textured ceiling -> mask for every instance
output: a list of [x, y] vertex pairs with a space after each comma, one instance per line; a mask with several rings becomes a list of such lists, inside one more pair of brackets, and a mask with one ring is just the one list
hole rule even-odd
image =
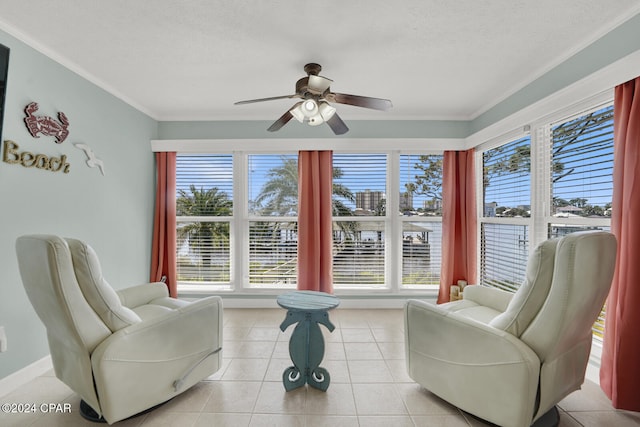
[[293, 104], [293, 100], [281, 100], [234, 107], [234, 101], [295, 93], [295, 80], [304, 76], [303, 65], [314, 61], [324, 66], [321, 74], [334, 80], [332, 91], [391, 99], [395, 107], [388, 113], [340, 105], [342, 119], [472, 119], [571, 56], [640, 11], [638, 0], [539, 0], [535, 1], [487, 0], [409, 0], [398, 2], [383, 0], [322, 1], [288, 0], [259, 1], [187, 0], [132, 1], [128, 0], [0, 0], [0, 28], [20, 39], [158, 120], [211, 120], [276, 119]]

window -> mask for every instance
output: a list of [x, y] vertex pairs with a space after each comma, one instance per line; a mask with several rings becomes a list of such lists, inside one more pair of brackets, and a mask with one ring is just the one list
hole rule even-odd
[[[571, 119], [562, 121], [551, 125], [551, 213], [551, 217], [547, 222], [549, 238], [562, 236], [573, 232], [591, 229], [610, 231], [611, 206], [613, 191], [613, 105], [605, 105]], [[604, 307], [592, 330], [597, 341], [603, 338], [605, 312]]]
[[531, 138], [527, 136], [483, 152], [482, 157], [482, 173], [483, 211], [480, 223], [480, 283], [486, 285], [512, 291], [518, 288], [525, 275], [529, 246], [529, 234], [531, 211]]
[[249, 248], [248, 283], [249, 287], [286, 288], [295, 288], [297, 283], [297, 219], [298, 197], [298, 161], [297, 154], [251, 154], [247, 156], [248, 210], [248, 240]]
[[529, 247], [529, 225], [481, 223], [481, 262], [480, 275], [482, 284], [499, 288], [505, 290], [515, 292], [522, 282], [525, 276]]
[[383, 287], [386, 283], [385, 270], [387, 231], [386, 210], [387, 172], [387, 154], [347, 154], [333, 153], [333, 213], [334, 217], [333, 236], [334, 245], [333, 264], [334, 287], [339, 288], [356, 288], [361, 287], [370, 288]]
[[[265, 290], [294, 289], [297, 285], [298, 210], [298, 153], [264, 152], [257, 153], [234, 151], [233, 153], [203, 154], [180, 153], [177, 157], [177, 227], [178, 283], [181, 291], [261, 292]], [[442, 226], [442, 154], [409, 153], [387, 151], [375, 153], [358, 152], [350, 153], [333, 152], [333, 275], [335, 290], [378, 291], [420, 291], [437, 288], [440, 278]]]
[[[608, 106], [573, 119], [552, 125], [551, 164], [552, 209], [550, 214], [556, 218], [580, 218], [584, 219], [609, 218], [611, 214], [613, 162], [613, 106]], [[552, 231], [552, 235], [563, 234], [558, 230]]]
[[406, 289], [419, 289], [439, 287], [440, 277], [442, 230], [442, 178], [443, 156], [439, 154], [435, 155], [419, 154], [400, 154], [399, 165], [399, 176], [400, 190], [398, 211], [403, 214], [401, 218], [402, 234], [402, 287]]
[[177, 274], [179, 284], [203, 284], [228, 286], [231, 281], [231, 240], [230, 231], [233, 218], [233, 164], [231, 155], [178, 155], [176, 161], [177, 165], [176, 174], [177, 256]]

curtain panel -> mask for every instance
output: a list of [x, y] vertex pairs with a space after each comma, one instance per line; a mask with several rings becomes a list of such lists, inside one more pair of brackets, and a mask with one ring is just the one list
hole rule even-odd
[[158, 283], [164, 276], [171, 297], [177, 297], [177, 278], [176, 239], [176, 152], [157, 152], [156, 157], [156, 168], [157, 166], [155, 208], [150, 281]]
[[636, 216], [640, 211], [640, 128], [640, 77], [615, 87], [614, 104], [614, 156], [613, 193], [611, 227], [618, 241], [616, 268], [610, 292], [606, 304], [605, 330], [600, 372], [600, 386], [611, 400], [614, 408], [636, 411], [640, 411], [640, 326], [640, 263], [638, 259], [640, 252], [640, 222]]
[[332, 250], [333, 243], [332, 238], [332, 151], [300, 151], [298, 161], [298, 195], [299, 199], [298, 220], [298, 289], [333, 293]]
[[477, 271], [476, 263], [477, 257], [476, 237], [477, 227], [476, 210], [474, 149], [464, 151], [445, 151], [443, 162], [443, 178], [442, 259], [440, 285], [437, 302], [438, 304], [450, 301], [450, 287], [460, 280], [465, 280], [469, 283], [475, 283]]

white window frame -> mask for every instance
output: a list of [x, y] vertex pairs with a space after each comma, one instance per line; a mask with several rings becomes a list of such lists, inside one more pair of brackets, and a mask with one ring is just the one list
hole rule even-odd
[[[228, 286], [212, 285], [179, 285], [180, 294], [206, 295], [215, 294], [243, 295], [262, 294], [277, 294], [282, 292], [282, 288], [256, 288], [248, 285], [249, 265], [242, 260], [248, 260], [249, 250], [249, 222], [262, 219], [257, 216], [249, 216], [247, 203], [248, 189], [247, 171], [249, 154], [291, 154], [303, 149], [317, 150], [326, 149], [342, 154], [364, 154], [379, 153], [387, 155], [387, 206], [399, 206], [399, 162], [400, 154], [442, 154], [445, 149], [451, 150], [464, 149], [464, 141], [460, 139], [424, 140], [381, 139], [372, 141], [368, 139], [352, 141], [349, 145], [358, 149], [344, 150], [344, 141], [329, 140], [284, 141], [280, 144], [269, 144], [270, 148], [276, 146], [283, 149], [265, 149], [264, 140], [218, 140], [152, 141], [153, 151], [175, 151], [181, 154], [233, 154], [233, 174], [235, 182], [242, 182], [244, 185], [234, 185], [233, 194], [233, 217], [230, 223], [231, 268], [230, 273], [231, 281]], [[392, 215], [388, 208], [384, 217], [361, 217], [362, 220], [371, 219], [385, 222], [385, 286], [374, 288], [365, 287], [356, 289], [338, 287], [335, 292], [340, 295], [401, 295], [431, 298], [437, 294], [437, 286], [426, 286], [417, 288], [402, 288], [402, 243], [401, 239], [403, 222], [415, 222], [417, 218]], [[292, 220], [292, 217], [269, 217], [270, 220]], [[440, 217], [429, 217], [429, 221], [441, 221]]]
[[[232, 291], [249, 292], [259, 292], [279, 290], [280, 292], [295, 289], [295, 287], [288, 287], [277, 288], [266, 286], [262, 286], [250, 283], [250, 224], [253, 222], [298, 222], [298, 216], [262, 216], [249, 213], [248, 199], [249, 195], [249, 156], [256, 155], [297, 155], [296, 151], [287, 150], [257, 151], [252, 150], [250, 151], [238, 151], [234, 153], [234, 162], [238, 162], [239, 175], [234, 175], [234, 183], [242, 183], [242, 185], [234, 185], [234, 196], [241, 196], [241, 202], [238, 211], [234, 211], [234, 216], [240, 220], [241, 228], [235, 236], [241, 241], [242, 251], [241, 257], [235, 256], [238, 267], [241, 280], [234, 283], [232, 287]], [[239, 190], [241, 186], [243, 190], [236, 195], [235, 190], [236, 186]]]
[[[485, 151], [509, 143], [530, 133], [531, 141], [531, 218], [483, 218], [484, 207], [480, 195], [477, 199], [478, 225], [482, 222], [489, 223], [524, 225], [529, 226], [529, 249], [534, 248], [542, 242], [548, 239], [548, 228], [551, 223], [558, 223], [558, 219], [552, 216], [550, 203], [551, 199], [551, 161], [550, 157], [551, 131], [551, 124], [557, 123], [577, 117], [599, 109], [613, 102], [613, 91], [607, 90], [545, 116], [531, 123], [480, 144], [476, 148], [475, 162], [476, 166], [476, 194], [481, 195], [483, 190], [482, 169], [482, 155]], [[562, 222], [569, 225], [589, 226], [589, 225], [610, 227], [610, 218], [566, 218]], [[478, 254], [480, 254], [480, 225], [478, 231]], [[480, 255], [478, 258], [477, 265], [478, 273], [480, 270]]]
[[[530, 135], [530, 127], [526, 126], [486, 142], [476, 148], [475, 157], [476, 182], [477, 224], [477, 279], [479, 283], [481, 278], [482, 250], [482, 223], [491, 224], [528, 226], [529, 244], [529, 250], [532, 246], [532, 232], [534, 228], [534, 198], [533, 194], [534, 184], [534, 172], [536, 166], [534, 163], [533, 153], [531, 157], [530, 188], [531, 188], [531, 217], [484, 217], [484, 198], [481, 196], [484, 194], [483, 163], [483, 156], [485, 152], [494, 149]], [[530, 141], [532, 154], [533, 152], [533, 137]]]

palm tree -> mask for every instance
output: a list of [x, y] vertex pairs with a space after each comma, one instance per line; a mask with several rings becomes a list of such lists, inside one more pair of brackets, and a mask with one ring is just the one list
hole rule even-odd
[[260, 193], [254, 201], [256, 205], [256, 209], [263, 215], [278, 215], [283, 216], [293, 212], [297, 212], [298, 206], [298, 168], [297, 159], [282, 157], [282, 164], [271, 169], [267, 174], [269, 178], [262, 188]]
[[350, 216], [354, 213], [351, 210], [341, 199], [344, 199], [350, 202], [355, 202], [355, 197], [351, 190], [343, 184], [337, 184], [335, 181], [343, 176], [343, 171], [339, 168], [333, 168], [332, 172], [333, 184], [332, 189], [333, 197], [332, 204], [333, 216]]
[[[285, 215], [291, 212], [297, 212], [298, 206], [298, 166], [297, 159], [282, 157], [282, 165], [272, 168], [268, 173], [269, 180], [263, 186], [260, 193], [254, 201], [256, 207], [264, 215]], [[352, 202], [356, 199], [353, 194], [346, 186], [334, 182], [332, 190], [334, 195], [333, 200], [333, 214], [337, 216], [348, 216], [352, 214], [351, 209], [342, 201], [345, 199]], [[337, 168], [333, 168], [332, 174], [334, 181], [342, 177], [343, 173], [341, 169]]]
[[[186, 244], [190, 250], [201, 259], [202, 266], [207, 275], [210, 276], [209, 268], [214, 257], [214, 252], [226, 251], [229, 245], [229, 222], [204, 221], [193, 221], [177, 227], [177, 238], [179, 247]], [[190, 185], [190, 193], [184, 190], [179, 190], [176, 202], [176, 216], [200, 217], [207, 216], [232, 216], [232, 203], [227, 194], [214, 187], [208, 190], [198, 189], [194, 185]]]

